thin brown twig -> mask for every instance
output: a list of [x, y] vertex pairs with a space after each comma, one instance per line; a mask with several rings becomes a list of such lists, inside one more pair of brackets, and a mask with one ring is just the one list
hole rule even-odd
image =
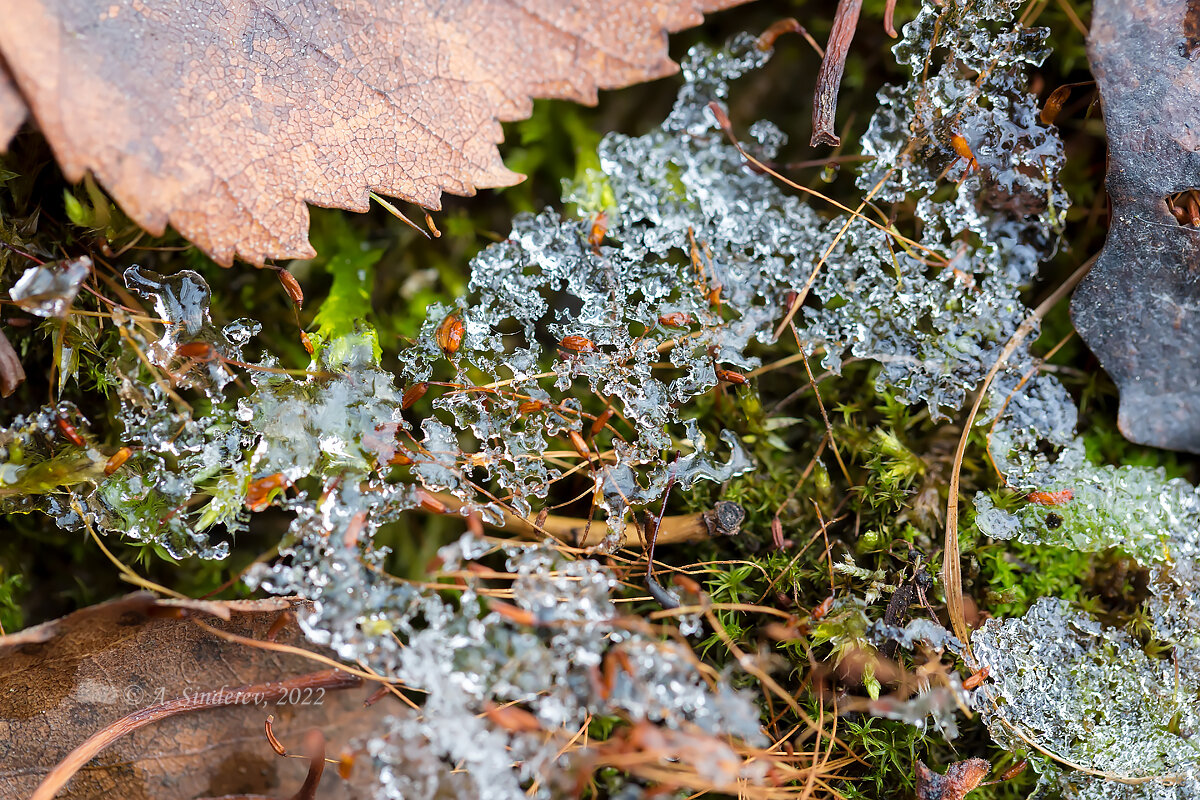
[[213, 635], [231, 642], [266, 650], [296, 655], [331, 667], [353, 677], [357, 680], [366, 680], [388, 684], [397, 683], [376, 673], [357, 669], [340, 663], [329, 657], [298, 647], [277, 642], [250, 638], [214, 627], [193, 617], [191, 622]]
[[831, 547], [828, 536], [828, 525], [833, 523], [826, 523], [822, 514], [818, 503], [810, 498], [810, 501], [816, 513], [820, 527], [820, 531], [824, 539], [825, 545], [825, 554], [828, 564], [828, 573], [831, 592], [830, 592], [831, 597], [836, 594], [836, 590], [832, 558]]
[[[576, 547], [589, 547], [601, 543], [607, 534], [606, 528], [599, 526], [583, 535], [588, 526], [588, 520], [576, 517], [549, 515], [538, 525], [536, 513], [524, 518], [506, 508], [502, 508], [503, 525], [492, 525], [486, 522], [489, 526], [513, 532], [524, 538], [540, 538], [548, 536]], [[705, 511], [688, 514], [662, 517], [657, 542], [664, 544], [704, 540], [712, 538]], [[629, 546], [646, 547], [649, 543], [638, 525], [629, 521], [624, 528], [623, 534]], [[452, 512], [458, 511], [463, 505], [462, 501], [448, 494], [440, 493], [434, 496]]]
[[801, 35], [820, 57], [824, 59], [825, 51], [800, 22], [794, 18], [786, 18], [777, 21], [768, 27], [757, 39], [756, 46], [763, 51], [769, 51], [773, 49], [778, 38], [782, 35], [788, 33], [795, 33]]
[[815, 541], [819, 537], [823, 535], [829, 525], [833, 524], [844, 518], [840, 516], [826, 522], [822, 522], [804, 547], [799, 550], [790, 562], [773, 577], [768, 585], [761, 595], [758, 603], [763, 602], [770, 592], [782, 577], [790, 571], [807, 550]]
[[[888, 170], [860, 203], [855, 210], [825, 194], [791, 180], [748, 152], [734, 133], [730, 119], [722, 106], [714, 101], [708, 104], [708, 108], [732, 145], [749, 164], [787, 186], [815, 197], [832, 206], [849, 214], [852, 219], [859, 219], [887, 234], [908, 247], [925, 252], [934, 259], [936, 264], [944, 266], [948, 261], [943, 255], [923, 244], [903, 235], [896, 230], [865, 215], [862, 211], [881, 189], [894, 170]], [[844, 225], [842, 232], [827, 249], [821, 260], [822, 265], [846, 229]], [[776, 330], [776, 338], [787, 326], [790, 316]], [[805, 291], [796, 303], [802, 304]], [[700, 335], [695, 332], [682, 338]]]
[[[766, 672], [757, 665], [732, 639], [711, 610], [705, 609], [704, 615], [713, 631], [723, 643], [740, 666], [783, 701], [805, 723], [815, 727], [817, 723], [810, 715], [801, 708], [793, 696], [782, 687]], [[838, 741], [839, 745], [849, 750], [848, 744]]]
[[1086, 39], [1089, 34], [1088, 27], [1080, 17], [1069, 0], [1058, 0], [1058, 3], [1076, 30]]
[[831, 421], [822, 399], [803, 344], [793, 321], [790, 325], [800, 355], [803, 356], [802, 361], [821, 416], [825, 426], [827, 439], [844, 478], [848, 484], [853, 484], [846, 465], [841, 455], [835, 439]]
[[898, 33], [894, 25], [894, 16], [896, 0], [887, 0], [884, 12], [884, 23], [885, 31], [890, 38], [898, 38]]
[[966, 622], [962, 584], [958, 527], [958, 503], [962, 463], [973, 424], [991, 383], [1008, 359], [1035, 328], [1040, 320], [1077, 285], [1090, 270], [1099, 255], [1087, 260], [1029, 314], [1009, 340], [981, 383], [972, 406], [965, 420], [955, 454], [948, 492], [943, 558], [943, 581], [948, 616], [954, 633], [964, 645], [969, 666], [975, 667], [976, 663], [970, 643], [970, 630]]

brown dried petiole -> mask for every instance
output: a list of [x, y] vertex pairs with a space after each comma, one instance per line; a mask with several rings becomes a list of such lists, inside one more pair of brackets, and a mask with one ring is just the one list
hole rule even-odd
[[813, 113], [813, 131], [809, 146], [824, 144], [836, 146], [841, 143], [834, 130], [838, 94], [850, 45], [855, 33], [863, 0], [839, 0], [833, 24], [816, 84]]

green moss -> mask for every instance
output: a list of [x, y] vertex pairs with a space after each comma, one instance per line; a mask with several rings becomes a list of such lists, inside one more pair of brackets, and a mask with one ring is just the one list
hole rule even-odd
[[[329, 255], [324, 258], [326, 271], [332, 276], [332, 284], [314, 319], [316, 331], [313, 337], [315, 357], [322, 357], [329, 365], [343, 364], [363, 340], [369, 343], [375, 362], [379, 362], [382, 353], [378, 334], [366, 317], [371, 309], [375, 266], [385, 251], [367, 247], [346, 223], [343, 216], [327, 215], [323, 233], [328, 245]], [[337, 349], [324, 354], [321, 349], [331, 344]]]
[[914, 763], [917, 759], [919, 747], [924, 737], [915, 727], [899, 722], [878, 718], [861, 717], [844, 720], [838, 734], [844, 737], [853, 752], [860, 754], [866, 765], [854, 779], [840, 784], [837, 791], [847, 798], [879, 798], [904, 796], [915, 791]]
[[24, 616], [20, 601], [21, 596], [29, 590], [24, 577], [18, 574], [6, 575], [0, 569], [0, 628], [5, 632], [12, 632], [22, 629]]
[[1063, 547], [1049, 547], [1010, 542], [984, 544], [973, 549], [972, 557], [978, 561], [979, 569], [978, 586], [984, 593], [982, 597], [983, 606], [993, 615], [1003, 617], [1023, 615], [1033, 601], [1040, 597], [1049, 596], [1075, 601], [1081, 598], [1093, 574], [1094, 555]]

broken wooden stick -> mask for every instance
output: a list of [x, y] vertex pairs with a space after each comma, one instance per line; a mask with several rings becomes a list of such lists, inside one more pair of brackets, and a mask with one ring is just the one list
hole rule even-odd
[[[739, 504], [729, 501], [720, 501], [707, 511], [683, 515], [667, 516], [662, 519], [658, 534], [658, 543], [665, 544], [703, 540], [722, 535], [729, 536], [738, 533], [746, 512]], [[505, 510], [503, 514], [503, 525], [491, 525], [496, 528], [512, 532], [525, 539], [541, 539], [548, 536], [578, 547], [590, 547], [601, 543], [609, 531], [605, 524], [593, 522], [589, 527], [587, 519], [565, 516], [547, 515], [539, 526], [537, 513], [524, 518]], [[625, 523], [623, 534], [626, 546], [646, 547], [648, 543], [639, 526], [631, 521]], [[462, 508], [463, 502], [450, 495], [439, 493], [436, 497], [451, 512]]]

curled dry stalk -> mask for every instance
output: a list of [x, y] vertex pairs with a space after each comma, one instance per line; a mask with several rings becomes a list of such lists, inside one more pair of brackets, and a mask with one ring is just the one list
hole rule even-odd
[[326, 656], [298, 647], [277, 642], [253, 639], [216, 628], [195, 618], [191, 618], [192, 623], [217, 637], [235, 643], [266, 650], [296, 655], [331, 667], [359, 681], [364, 680], [390, 684], [395, 682], [376, 673], [352, 668]]
[[[289, 755], [274, 737], [270, 727], [273, 717], [269, 716], [266, 725], [267, 738], [274, 750], [281, 756], [292, 758], [306, 758], [309, 762], [309, 767], [304, 781], [300, 788], [286, 800], [316, 800], [318, 787], [327, 761], [324, 735], [317, 729], [310, 730], [305, 736], [302, 755]], [[197, 798], [197, 800], [277, 800], [269, 796], [253, 794], [241, 794], [216, 797]]]
[[943, 580], [948, 616], [955, 636], [964, 643], [968, 664], [973, 668], [978, 666], [970, 644], [971, 631], [966, 622], [963, 596], [958, 529], [959, 493], [962, 464], [973, 424], [992, 381], [1015, 351], [1036, 328], [1041, 319], [1077, 285], [1093, 266], [1099, 256], [1093, 256], [1078, 268], [1050, 295], [1029, 314], [1009, 340], [981, 383], [972, 406], [964, 422], [954, 458], [948, 492], [943, 560]]

